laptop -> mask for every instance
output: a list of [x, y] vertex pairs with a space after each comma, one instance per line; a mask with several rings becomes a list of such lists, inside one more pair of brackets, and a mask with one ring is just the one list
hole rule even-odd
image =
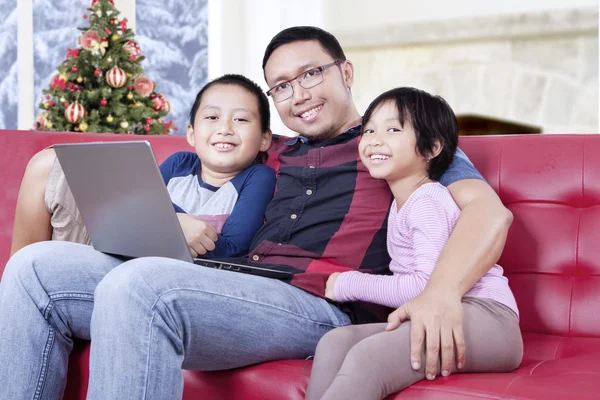
[[94, 248], [104, 253], [132, 258], [153, 256], [170, 258], [192, 263], [205, 267], [221, 269], [279, 279], [291, 279], [293, 274], [287, 271], [282, 271], [238, 263], [192, 257], [149, 142], [145, 141], [122, 141], [118, 142], [95, 142], [54, 145], [54, 149], [90, 237]]

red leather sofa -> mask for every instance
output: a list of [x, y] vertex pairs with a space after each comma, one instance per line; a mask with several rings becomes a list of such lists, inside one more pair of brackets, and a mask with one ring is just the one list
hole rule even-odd
[[[525, 136], [462, 137], [461, 146], [513, 213], [514, 220], [500, 264], [504, 267], [520, 308], [525, 349], [523, 362], [518, 370], [507, 374], [486, 374], [454, 375], [431, 382], [423, 381], [389, 399], [600, 399], [600, 156], [600, 135], [532, 135]], [[207, 373], [185, 371], [185, 399], [303, 400], [311, 365], [309, 360], [283, 360], [230, 371]], [[0, 131], [0, 177], [0, 274], [8, 257], [18, 188], [27, 162], [34, 153], [53, 143], [83, 141], [149, 139], [159, 161], [174, 152], [188, 147], [182, 137], [145, 137], [11, 131]], [[66, 399], [73, 400], [86, 398], [88, 345], [79, 342], [71, 358]]]

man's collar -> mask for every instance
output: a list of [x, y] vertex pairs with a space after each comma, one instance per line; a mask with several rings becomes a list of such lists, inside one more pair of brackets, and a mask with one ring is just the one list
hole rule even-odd
[[[303, 144], [307, 144], [310, 142], [309, 138], [299, 135], [287, 142], [285, 142], [285, 145], [289, 146], [293, 146], [299, 143]], [[352, 127], [351, 127], [344, 132], [343, 131], [342, 135], [346, 135], [350, 134], [352, 135], [356, 135], [360, 134], [361, 128], [361, 124], [359, 124]]]

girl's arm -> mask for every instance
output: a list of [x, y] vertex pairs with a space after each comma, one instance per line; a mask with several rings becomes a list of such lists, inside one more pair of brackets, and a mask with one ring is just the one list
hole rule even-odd
[[413, 272], [408, 274], [382, 275], [365, 274], [357, 271], [346, 272], [339, 275], [334, 287], [334, 299], [341, 302], [350, 301], [364, 301], [383, 305], [389, 307], [396, 308], [415, 297], [423, 291], [440, 255], [443, 247], [451, 234], [452, 226], [449, 221], [448, 212], [441, 201], [423, 192], [423, 195], [413, 196], [401, 211], [406, 211], [406, 226], [402, 227], [398, 226], [387, 228], [392, 230], [406, 229], [410, 237], [414, 253], [414, 261]]

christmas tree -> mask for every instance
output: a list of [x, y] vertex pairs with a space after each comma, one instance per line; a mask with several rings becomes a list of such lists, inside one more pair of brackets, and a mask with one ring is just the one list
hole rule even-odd
[[40, 107], [43, 111], [38, 114], [34, 129], [48, 131], [67, 131], [140, 134], [166, 134], [175, 128], [173, 124], [162, 119], [170, 110], [170, 104], [163, 96], [155, 91], [155, 83], [145, 75], [141, 63], [143, 59], [139, 46], [134, 40], [135, 34], [127, 26], [127, 19], [119, 19], [119, 12], [114, 6], [113, 0], [92, 0], [88, 13], [82, 17], [89, 20], [90, 24], [89, 28], [78, 28], [82, 33], [78, 40], [79, 48], [68, 49], [65, 61], [57, 68], [58, 74], [54, 76], [40, 101]]

